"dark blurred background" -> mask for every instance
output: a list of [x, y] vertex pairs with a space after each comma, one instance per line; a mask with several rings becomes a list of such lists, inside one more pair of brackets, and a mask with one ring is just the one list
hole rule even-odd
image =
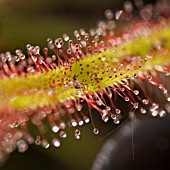
[[[13, 51], [18, 48], [25, 49], [26, 44], [29, 43], [42, 46], [42, 47], [46, 46], [46, 41], [47, 37], [56, 38], [66, 33], [72, 36], [73, 30], [83, 28], [87, 30], [92, 27], [94, 27], [97, 20], [104, 18], [104, 11], [108, 8], [112, 10], [118, 10], [122, 9], [125, 0], [113, 1], [115, 0], [93, 0], [89, 1], [85, 0], [47, 0], [0, 0], [0, 53], [8, 50]], [[152, 0], [146, 0], [146, 2], [155, 2]]]
[[111, 0], [104, 0], [106, 1], [98, 0], [94, 0], [90, 1], [82, 0], [81, 1], [77, 0], [33, 0], [0, 0], [0, 38], [1, 36], [0, 45], [0, 51], [12, 50], [13, 51], [17, 48], [24, 49], [27, 43], [36, 44], [42, 46], [46, 46], [46, 41], [47, 37], [56, 38], [60, 36], [65, 33], [72, 35], [73, 34], [73, 30], [81, 28], [89, 29], [90, 27], [94, 27], [97, 20], [103, 18], [104, 10], [108, 8], [112, 9], [116, 9], [121, 8], [122, 0], [116, 3]]
[[[59, 37], [63, 34], [66, 33], [72, 37], [74, 30], [82, 28], [88, 30], [96, 25], [96, 21], [104, 18], [104, 11], [109, 8], [114, 11], [121, 10], [123, 6], [124, 0], [93, 0], [89, 1], [85, 0], [16, 0], [0, 0], [0, 52], [10, 51], [13, 52], [18, 48], [24, 51], [27, 43], [34, 45], [38, 45], [42, 47], [46, 47], [46, 39], [49, 37], [53, 39]], [[4, 166], [0, 168], [3, 170], [44, 170], [48, 169], [50, 170], [54, 169], [59, 170], [87, 170], [91, 168], [97, 154], [100, 150], [102, 146], [106, 141], [106, 139], [101, 141], [100, 138], [103, 138], [105, 134], [109, 133], [115, 126], [111, 123], [107, 125], [101, 123], [96, 117], [96, 121], [101, 132], [99, 136], [95, 136], [92, 132], [92, 125], [86, 125], [82, 130], [82, 138], [78, 141], [72, 137], [74, 132], [68, 132], [69, 136], [66, 140], [62, 142], [62, 147], [58, 149], [51, 148], [46, 150], [36, 146], [31, 146], [26, 153], [22, 154], [15, 151], [10, 157]], [[129, 138], [126, 144], [122, 145], [126, 148], [131, 148], [131, 141]], [[139, 162], [130, 161], [135, 165], [143, 163], [142, 157]], [[131, 158], [131, 149], [125, 153]], [[156, 2], [151, 0], [146, 1], [144, 2], [151, 3]], [[131, 165], [129, 169], [135, 169]], [[122, 150], [122, 159], [124, 155]], [[143, 169], [147, 170], [147, 166]], [[145, 140], [148, 137], [144, 136]], [[121, 163], [121, 157], [120, 159], [120, 165]], [[129, 167], [124, 167], [125, 169]]]

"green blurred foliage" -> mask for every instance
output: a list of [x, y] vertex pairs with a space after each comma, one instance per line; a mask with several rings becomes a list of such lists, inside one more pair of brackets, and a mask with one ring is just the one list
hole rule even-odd
[[[95, 23], [98, 19], [103, 18], [103, 13], [105, 9], [109, 8], [113, 9], [118, 7], [113, 1], [109, 0], [104, 1], [98, 0], [94, 0], [90, 2], [84, 0], [80, 1], [76, 0], [48, 0], [50, 1], [42, 0], [0, 0], [0, 52], [4, 52], [8, 50], [13, 51], [18, 48], [24, 50], [27, 43], [30, 43], [34, 45], [39, 45], [42, 47], [46, 46], [46, 40], [48, 37], [52, 38], [56, 38], [61, 36], [65, 33], [72, 35], [74, 30], [82, 27], [87, 30], [91, 27], [95, 27]], [[120, 4], [123, 1], [119, 1]]]

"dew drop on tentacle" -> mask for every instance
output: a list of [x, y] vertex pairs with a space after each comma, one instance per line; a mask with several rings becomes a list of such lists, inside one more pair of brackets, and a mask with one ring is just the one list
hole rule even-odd
[[90, 121], [90, 119], [86, 116], [83, 117], [85, 123], [89, 123]]
[[76, 107], [77, 111], [81, 111], [83, 106], [81, 105], [83, 104], [76, 104]]
[[77, 125], [77, 123], [75, 119], [73, 119], [70, 121], [71, 125], [71, 126], [76, 127]]
[[126, 12], [132, 12], [133, 10], [133, 4], [129, 1], [125, 1], [124, 6], [125, 13]]
[[67, 137], [67, 133], [64, 131], [60, 131], [60, 137], [62, 138], [66, 138]]
[[52, 141], [52, 142], [55, 147], [59, 147], [61, 145], [60, 140], [59, 140], [56, 138], [55, 137]]
[[37, 136], [35, 140], [35, 144], [37, 145], [41, 145], [41, 140], [40, 136]]
[[170, 101], [170, 96], [166, 96], [168, 97], [166, 98], [169, 103]]
[[97, 99], [96, 102], [97, 105], [100, 106], [103, 104], [102, 100], [101, 99]]
[[146, 113], [146, 110], [145, 109], [141, 107], [140, 110], [141, 113], [144, 114]]
[[55, 134], [56, 133], [59, 131], [60, 127], [56, 125], [53, 125], [52, 130]]
[[124, 99], [126, 102], [129, 101], [129, 97], [126, 96]]
[[99, 135], [99, 130], [96, 128], [94, 128], [93, 131], [93, 133], [97, 135], [98, 133]]
[[65, 129], [66, 127], [66, 122], [65, 124], [62, 120], [60, 123], [61, 124], [59, 124], [61, 129]]
[[165, 117], [167, 114], [165, 110], [160, 110], [159, 115], [161, 117]]
[[120, 122], [121, 121], [117, 118], [116, 117], [113, 121], [114, 124], [119, 124]]
[[160, 106], [156, 103], [152, 103], [152, 105], [149, 110], [152, 112], [156, 111], [159, 107]]
[[79, 126], [82, 126], [84, 124], [83, 120], [79, 120], [78, 123]]
[[49, 142], [45, 139], [43, 139], [41, 143], [41, 146], [46, 149], [50, 147], [50, 146]]
[[116, 20], [119, 20], [121, 16], [123, 13], [123, 11], [121, 10], [119, 11], [117, 11], [115, 15]]
[[143, 104], [148, 105], [149, 104], [149, 100], [147, 99], [143, 99], [142, 102]]
[[134, 103], [133, 107], [134, 109], [138, 109], [139, 105], [139, 103], [135, 102], [137, 103]]
[[74, 133], [74, 135], [76, 139], [80, 139], [81, 135], [81, 131], [77, 129], [76, 129]]
[[139, 90], [135, 90], [132, 92], [136, 95], [139, 95]]
[[17, 144], [18, 151], [21, 153], [25, 152], [28, 148], [28, 145], [26, 141], [22, 139], [18, 141]]
[[141, 18], [146, 21], [150, 20], [152, 16], [152, 8], [153, 8], [151, 4], [149, 5], [150, 4], [146, 5], [142, 10], [141, 8], [140, 14]]
[[109, 118], [107, 115], [102, 115], [102, 119], [104, 122], [108, 122]]
[[108, 8], [105, 12], [105, 15], [108, 20], [111, 20], [113, 17], [113, 12], [110, 10]]
[[150, 111], [152, 116], [155, 117], [159, 114], [159, 111], [157, 110], [152, 110], [154, 111]]

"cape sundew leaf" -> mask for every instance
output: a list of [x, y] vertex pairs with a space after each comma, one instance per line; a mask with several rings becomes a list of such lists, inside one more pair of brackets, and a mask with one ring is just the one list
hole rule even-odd
[[[52, 142], [55, 147], [60, 147], [60, 138], [66, 138], [67, 136], [65, 129], [67, 125], [74, 129], [74, 135], [76, 139], [80, 139], [81, 133], [79, 127], [86, 123], [92, 122], [94, 134], [98, 134], [99, 130], [94, 123], [92, 110], [95, 109], [100, 115], [102, 120], [106, 122], [111, 118], [115, 124], [121, 123], [121, 119], [125, 114], [116, 100], [120, 98], [127, 106], [127, 112], [136, 113], [137, 109], [142, 114], [148, 112], [153, 116], [157, 116], [164, 117], [170, 109], [170, 100], [169, 89], [165, 83], [169, 76], [170, 64], [170, 36], [169, 15], [167, 10], [156, 10], [149, 11], [147, 16], [144, 10], [150, 10], [145, 7], [140, 12], [141, 16], [143, 20], [137, 20], [129, 18], [129, 10], [116, 12], [116, 19], [129, 20], [128, 24], [123, 25], [123, 29], [115, 30], [116, 24], [113, 17], [113, 13], [109, 10], [106, 11], [107, 20], [99, 23], [98, 27], [87, 32], [82, 29], [79, 31], [73, 31], [77, 42], [73, 42], [66, 34], [61, 38], [54, 40], [48, 39], [48, 48], [44, 48], [42, 53], [38, 46], [27, 45], [27, 55], [23, 54], [21, 50], [16, 50], [15, 56], [9, 52], [0, 55], [0, 151], [3, 161], [6, 154], [11, 153], [17, 146], [20, 153], [27, 150], [28, 144], [35, 143], [45, 148], [49, 147]], [[153, 98], [148, 89], [148, 87], [160, 90], [166, 103], [165, 107], [161, 106], [161, 102]], [[59, 134], [59, 138], [47, 139], [45, 133]], [[29, 128], [30, 124], [36, 126], [38, 130], [36, 135], [33, 135]], [[62, 121], [64, 116], [67, 121]]]

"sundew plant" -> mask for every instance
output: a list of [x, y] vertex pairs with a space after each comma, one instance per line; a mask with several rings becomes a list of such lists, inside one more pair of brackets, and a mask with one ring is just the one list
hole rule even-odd
[[[82, 127], [89, 122], [93, 135], [99, 134], [101, 129], [95, 125], [95, 121], [96, 111], [100, 116], [102, 121], [106, 123], [110, 120], [119, 127], [126, 119], [132, 119], [135, 115], [142, 114], [149, 114], [154, 117], [165, 117], [170, 110], [170, 90], [168, 83], [170, 72], [170, 38], [169, 11], [170, 5], [168, 1], [159, 2], [154, 5], [145, 5], [140, 1], [136, 1], [136, 6], [139, 11], [133, 11], [133, 5], [129, 2], [125, 2], [124, 9], [116, 12], [109, 10], [105, 11], [106, 20], [99, 22], [95, 28], [88, 31], [82, 29], [74, 31], [75, 40], [70, 39], [68, 35], [64, 33], [63, 37], [54, 40], [47, 38], [48, 47], [43, 49], [38, 46], [27, 44], [27, 53], [25, 54], [18, 48], [13, 55], [9, 52], [0, 54], [0, 161], [3, 162], [8, 154], [12, 152], [17, 148], [19, 152], [24, 152], [28, 149], [28, 145], [34, 143], [41, 146], [46, 149], [52, 146], [56, 147], [60, 147], [62, 138], [67, 138], [66, 128], [72, 128], [75, 139], [80, 139], [83, 131]], [[126, 109], [120, 106], [126, 105]], [[153, 97], [153, 90], [154, 88], [155, 94]], [[164, 105], [161, 104], [164, 100]], [[159, 96], [157, 92], [162, 95]]]

